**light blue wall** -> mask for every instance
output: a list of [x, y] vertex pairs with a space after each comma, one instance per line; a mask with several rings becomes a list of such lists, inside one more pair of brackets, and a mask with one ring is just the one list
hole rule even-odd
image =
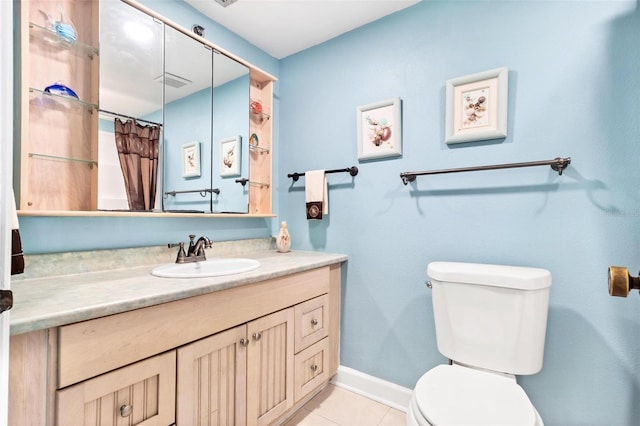
[[[207, 235], [215, 241], [266, 237], [275, 233], [274, 226], [275, 221], [271, 219], [238, 219], [226, 218], [222, 219], [140, 218], [95, 218], [33, 217], [21, 216], [20, 221], [20, 228], [24, 251], [29, 254], [41, 253], [146, 246], [161, 245], [169, 242], [186, 241], [188, 234]], [[220, 47], [231, 52], [267, 72], [277, 77], [279, 73], [279, 61], [257, 48], [220, 25], [205, 17], [190, 6], [181, 0], [143, 0], [139, 2], [187, 29], [196, 23], [206, 28], [205, 37]], [[274, 122], [274, 149], [277, 150], [279, 129], [277, 117]], [[278, 116], [279, 111], [278, 92], [278, 82], [274, 89], [276, 96], [274, 107], [274, 117]], [[278, 167], [278, 158], [272, 163], [275, 171]]]
[[[500, 263], [548, 268], [553, 275], [544, 370], [520, 381], [548, 425], [633, 425], [640, 419], [640, 302], [636, 291], [627, 300], [607, 296], [607, 267], [626, 264], [634, 275], [640, 266], [640, 23], [640, 11], [635, 1], [425, 1], [420, 4], [281, 61], [281, 87], [280, 218], [287, 221], [294, 248], [346, 253], [349, 257], [343, 293], [341, 364], [411, 388], [427, 369], [446, 361], [436, 349], [430, 292], [425, 286], [427, 263], [437, 260]], [[509, 67], [509, 128], [506, 140], [448, 146], [444, 144], [445, 80], [503, 66]], [[358, 163], [356, 145], [356, 107], [398, 96], [403, 99], [403, 155], [399, 158]], [[304, 179], [293, 185], [286, 173], [324, 168], [340, 168], [358, 164], [361, 173], [352, 180], [348, 174], [330, 175], [330, 215], [323, 221], [306, 221], [304, 205]], [[414, 184], [403, 186], [399, 172], [550, 159], [558, 156], [572, 156], [572, 164], [561, 177], [546, 167], [419, 177]]]

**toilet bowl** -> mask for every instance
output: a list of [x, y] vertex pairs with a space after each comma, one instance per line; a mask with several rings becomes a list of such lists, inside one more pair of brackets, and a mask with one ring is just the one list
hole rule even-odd
[[407, 426], [543, 426], [543, 421], [522, 388], [517, 383], [513, 376], [479, 370], [454, 364], [455, 365], [440, 365], [430, 370], [418, 380], [407, 412]]

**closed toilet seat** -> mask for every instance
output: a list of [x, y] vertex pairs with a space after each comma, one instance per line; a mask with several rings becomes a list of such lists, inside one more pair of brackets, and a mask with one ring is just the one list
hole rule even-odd
[[542, 424], [541, 420], [526, 394], [513, 378], [457, 365], [440, 365], [429, 371], [418, 380], [414, 392], [411, 408], [418, 424], [424, 424], [423, 419], [431, 425], [436, 426], [532, 426]]

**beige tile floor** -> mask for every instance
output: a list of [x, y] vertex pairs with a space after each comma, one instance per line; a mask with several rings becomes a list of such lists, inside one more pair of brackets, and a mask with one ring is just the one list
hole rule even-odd
[[292, 426], [296, 425], [303, 426], [404, 426], [407, 420], [404, 413], [367, 398], [330, 384], [322, 391], [307, 403], [282, 426]]

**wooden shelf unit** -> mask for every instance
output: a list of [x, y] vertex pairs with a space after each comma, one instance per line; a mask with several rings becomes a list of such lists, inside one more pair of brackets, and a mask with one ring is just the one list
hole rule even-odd
[[[274, 81], [259, 73], [252, 71], [250, 81], [250, 98], [261, 103], [263, 109], [262, 114], [250, 114], [250, 134], [256, 133], [258, 140], [258, 145], [250, 148], [249, 156], [250, 160], [250, 182], [272, 183], [272, 156], [273, 148], [272, 143], [273, 89]], [[250, 185], [249, 190], [249, 214], [264, 214], [272, 212], [272, 185]]]
[[[99, 92], [98, 77], [99, 66], [98, 45], [98, 0], [30, 0], [20, 2], [21, 50], [21, 86], [20, 91], [21, 142], [15, 147], [20, 164], [17, 164], [19, 209], [25, 211], [62, 210], [95, 210], [97, 206], [97, 168], [92, 166], [97, 163], [98, 116], [94, 112], [97, 108]], [[76, 29], [78, 39], [73, 43], [65, 42], [51, 29], [46, 14], [57, 20], [61, 19], [61, 10], [66, 21], [71, 21]], [[78, 95], [79, 99], [47, 93], [44, 88], [56, 83], [63, 84], [71, 88]]]

